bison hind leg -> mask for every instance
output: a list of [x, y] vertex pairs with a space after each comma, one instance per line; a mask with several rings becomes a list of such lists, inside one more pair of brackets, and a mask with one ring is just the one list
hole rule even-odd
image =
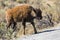
[[12, 23], [10, 22], [8, 22], [6, 26], [7, 26], [7, 29], [10, 28], [10, 27]]
[[17, 27], [16, 26], [17, 23], [13, 21], [13, 25], [12, 26], [13, 32], [16, 31]]

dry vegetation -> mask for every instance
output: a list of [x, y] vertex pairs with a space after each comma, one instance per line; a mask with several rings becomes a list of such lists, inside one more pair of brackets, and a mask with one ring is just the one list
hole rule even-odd
[[[41, 21], [35, 20], [33, 21], [35, 22], [37, 31], [40, 32], [39, 30], [46, 28], [49, 28], [55, 25], [56, 23], [57, 25], [60, 21], [60, 2], [59, 4], [60, 0], [0, 0], [0, 39], [4, 39], [9, 40], [9, 39], [14, 37], [14, 35], [11, 35], [12, 31], [11, 27], [9, 30], [6, 30], [6, 25], [5, 16], [5, 12], [8, 8], [12, 8], [17, 5], [22, 3], [26, 3], [30, 4], [35, 8], [40, 8], [42, 11], [43, 19]], [[33, 28], [32, 25], [27, 23], [26, 26], [27, 24], [26, 31], [26, 35], [35, 33], [33, 32]], [[23, 35], [23, 28], [21, 23], [17, 23], [19, 24], [17, 26], [20, 30], [16, 32], [17, 34], [15, 35], [19, 36]], [[32, 11], [32, 13], [33, 13], [33, 12]]]

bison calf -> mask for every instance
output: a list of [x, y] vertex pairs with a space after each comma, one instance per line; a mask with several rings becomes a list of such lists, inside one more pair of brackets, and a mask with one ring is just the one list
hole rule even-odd
[[[33, 23], [34, 18], [37, 18], [37, 17], [41, 19], [42, 19], [42, 14], [40, 13], [42, 13], [40, 9], [35, 9], [31, 6], [27, 4], [22, 4], [24, 5], [17, 6], [13, 8], [7, 10], [6, 13], [6, 17], [7, 25], [7, 29], [12, 25], [14, 26], [11, 28], [15, 29], [12, 31], [15, 31], [17, 27], [16, 26], [17, 22], [22, 22], [22, 24], [24, 27], [24, 35], [25, 33], [26, 22], [29, 22], [33, 25], [35, 33], [37, 33], [34, 22]], [[35, 17], [32, 17], [34, 16], [30, 13], [33, 11], [34, 11], [36, 15]]]

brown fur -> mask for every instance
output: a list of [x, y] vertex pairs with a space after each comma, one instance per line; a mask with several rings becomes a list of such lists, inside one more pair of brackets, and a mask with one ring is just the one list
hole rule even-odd
[[[32, 16], [31, 13], [32, 12], [32, 9], [36, 14], [38, 14], [37, 16], [39, 17], [40, 14], [40, 20], [42, 18], [42, 15], [41, 15], [41, 10], [38, 9], [38, 11], [35, 10], [32, 6], [28, 5], [27, 4], [21, 5], [21, 6], [16, 6], [16, 7], [14, 7], [15, 8], [9, 9], [6, 11], [6, 21], [7, 21], [7, 28], [9, 28], [11, 26], [11, 24], [13, 24], [13, 29], [14, 29], [14, 32], [16, 30], [16, 24], [17, 24], [17, 22], [19, 22], [22, 21], [22, 24], [24, 26], [24, 30], [25, 30], [25, 25], [27, 21], [29, 22], [33, 25], [35, 33], [37, 33], [36, 28], [35, 28], [35, 24], [34, 24], [33, 20], [35, 17]], [[24, 33], [25, 34], [25, 32]], [[38, 14], [39, 13], [39, 14]]]

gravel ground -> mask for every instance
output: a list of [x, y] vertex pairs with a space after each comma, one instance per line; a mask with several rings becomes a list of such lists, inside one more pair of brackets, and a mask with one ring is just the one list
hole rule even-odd
[[56, 27], [49, 29], [44, 30], [44, 31], [37, 34], [32, 35], [28, 35], [18, 38], [12, 40], [60, 40], [60, 26], [59, 28], [60, 24], [58, 24], [57, 27]]

